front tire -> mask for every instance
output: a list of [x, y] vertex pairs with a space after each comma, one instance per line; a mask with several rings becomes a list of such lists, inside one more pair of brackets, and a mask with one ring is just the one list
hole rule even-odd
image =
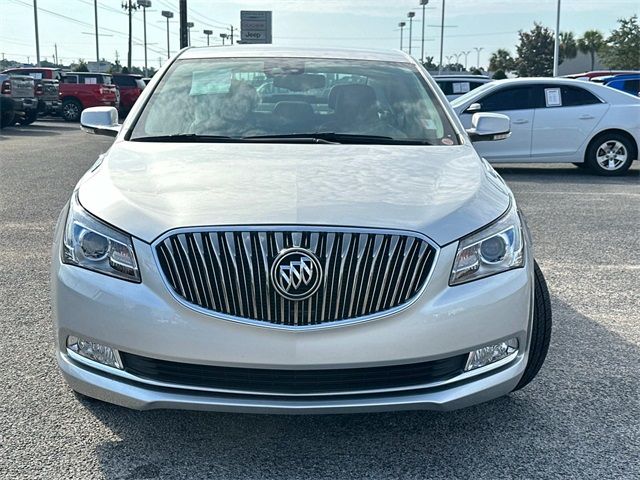
[[631, 141], [625, 136], [615, 133], [605, 133], [595, 138], [590, 144], [587, 150], [585, 162], [591, 172], [598, 175], [607, 176], [615, 176], [624, 174], [630, 167], [636, 155], [635, 149]]
[[533, 380], [538, 373], [544, 362], [547, 355], [551, 337], [552, 317], [551, 305], [549, 292], [546, 281], [538, 264], [534, 260], [534, 307], [532, 331], [527, 363], [524, 373], [519, 382], [513, 391], [521, 389]]
[[79, 121], [81, 114], [82, 110], [82, 106], [78, 100], [72, 99], [67, 99], [63, 101], [61, 111], [61, 115], [65, 121], [70, 122], [75, 122]]

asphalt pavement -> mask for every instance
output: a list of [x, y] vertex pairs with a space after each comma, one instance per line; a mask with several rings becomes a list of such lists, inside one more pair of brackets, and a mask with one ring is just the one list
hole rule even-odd
[[449, 413], [415, 412], [317, 416], [270, 416], [171, 411], [138, 412], [102, 403], [79, 401], [63, 381], [55, 365], [48, 278], [52, 232], [57, 217], [79, 177], [112, 142], [109, 138], [83, 134], [77, 124], [41, 120], [28, 127], [11, 128], [0, 131], [0, 478], [161, 479], [260, 479], [469, 478], [480, 479], [517, 478], [638, 478], [640, 465], [640, 169], [637, 161], [628, 176], [613, 178], [595, 177], [571, 165], [514, 165], [498, 168], [513, 190], [534, 234], [536, 256], [549, 283], [554, 313], [553, 337], [547, 361], [537, 379], [524, 390], [485, 404]]

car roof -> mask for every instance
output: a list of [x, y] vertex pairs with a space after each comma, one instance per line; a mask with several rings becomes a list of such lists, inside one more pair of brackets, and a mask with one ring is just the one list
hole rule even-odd
[[308, 58], [325, 58], [359, 60], [371, 60], [393, 62], [412, 63], [413, 59], [405, 53], [398, 50], [370, 49], [335, 48], [280, 47], [269, 45], [236, 45], [224, 47], [191, 47], [184, 50], [180, 53], [179, 58], [184, 59], [224, 58], [279, 57]]
[[121, 77], [125, 77], [142, 78], [142, 75], [138, 74], [119, 73], [114, 73], [109, 75], [116, 77], [120, 76]]
[[465, 79], [474, 80], [481, 80], [481, 81], [485, 80], [490, 81], [491, 79], [487, 76], [482, 75], [464, 74], [458, 75], [452, 74], [448, 74], [442, 75], [436, 74], [431, 76], [436, 80], [467, 80]]

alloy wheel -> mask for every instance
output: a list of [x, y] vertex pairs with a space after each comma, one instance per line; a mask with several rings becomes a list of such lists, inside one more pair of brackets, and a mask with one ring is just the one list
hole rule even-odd
[[606, 170], [611, 171], [616, 170], [625, 164], [627, 160], [628, 154], [627, 150], [624, 144], [616, 140], [610, 140], [601, 144], [596, 151], [596, 160], [600, 167]]

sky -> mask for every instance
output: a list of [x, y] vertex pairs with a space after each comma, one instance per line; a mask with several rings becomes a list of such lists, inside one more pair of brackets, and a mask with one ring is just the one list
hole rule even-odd
[[[212, 44], [221, 44], [220, 33], [228, 33], [231, 25], [237, 30], [240, 23], [240, 10], [271, 10], [273, 14], [273, 44], [284, 46], [367, 47], [399, 49], [400, 45], [399, 21], [408, 21], [407, 12], [415, 11], [412, 40], [412, 55], [420, 57], [422, 13], [419, 0], [188, 0], [189, 20], [195, 24], [191, 34], [191, 43], [195, 46], [207, 45], [203, 29], [213, 29]], [[535, 21], [554, 29], [558, 0], [444, 0], [430, 0], [426, 12], [425, 55], [439, 57], [442, 6], [445, 2], [444, 56], [459, 54], [460, 63], [465, 64], [465, 52], [470, 52], [466, 58], [469, 66], [477, 64], [476, 48], [480, 48], [480, 65], [486, 66], [491, 53], [499, 48], [506, 48], [514, 54], [519, 30], [530, 30]], [[52, 60], [56, 44], [60, 61], [67, 64], [80, 58], [91, 61], [96, 59], [93, 0], [37, 0], [41, 60]], [[597, 29], [607, 34], [616, 27], [616, 19], [640, 13], [640, 0], [561, 0], [561, 31], [573, 31], [577, 37], [588, 29]], [[0, 55], [12, 60], [35, 63], [36, 54], [33, 0], [0, 0]], [[126, 65], [128, 21], [120, 0], [98, 0], [99, 49], [100, 57], [113, 62], [117, 56]], [[175, 17], [169, 24], [171, 54], [179, 47], [178, 0], [152, 0], [152, 7], [147, 10], [148, 65], [157, 68], [167, 57], [166, 19], [160, 15], [162, 10], [174, 11]], [[133, 65], [144, 66], [143, 27], [143, 11], [133, 11]], [[404, 31], [404, 48], [408, 51], [408, 26]]]

